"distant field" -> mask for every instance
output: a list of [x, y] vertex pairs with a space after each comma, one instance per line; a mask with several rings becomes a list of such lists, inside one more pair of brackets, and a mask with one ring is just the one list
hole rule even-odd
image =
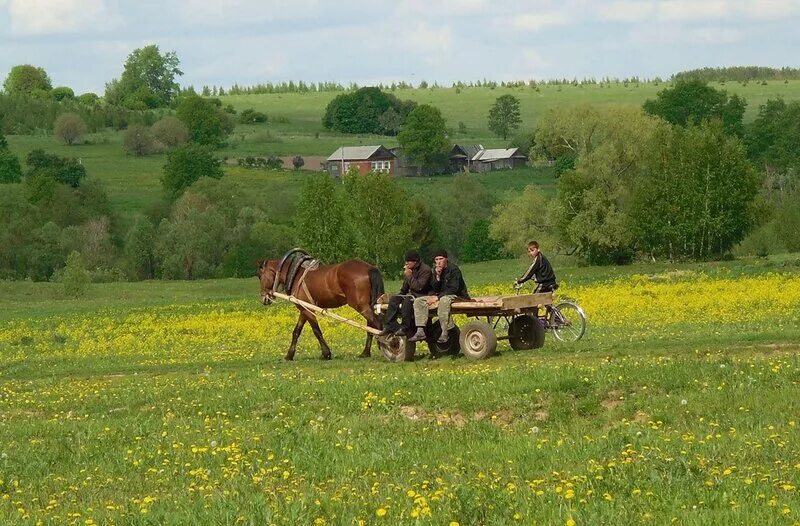
[[[560, 345], [549, 334], [543, 349], [514, 352], [502, 341], [498, 357], [476, 362], [461, 358], [425, 359], [394, 365], [379, 357], [357, 359], [364, 337], [355, 329], [325, 320], [321, 324], [334, 353], [334, 361], [320, 363], [318, 346], [309, 331], [301, 337], [296, 363], [282, 362], [297, 313], [291, 305], [260, 306], [257, 279], [93, 284], [83, 300], [60, 300], [55, 283], [0, 282], [0, 524], [244, 524], [349, 524], [684, 524], [795, 524], [800, 508], [800, 450], [798, 385], [800, 366], [800, 258], [788, 256], [706, 264], [639, 264], [626, 267], [590, 268], [555, 259], [563, 285], [560, 295], [574, 297], [586, 308], [590, 326], [584, 341]], [[463, 265], [464, 276], [475, 294], [507, 293], [526, 260]]]

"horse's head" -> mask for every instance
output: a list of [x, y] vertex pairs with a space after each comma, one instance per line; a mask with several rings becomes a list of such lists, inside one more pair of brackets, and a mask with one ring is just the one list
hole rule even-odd
[[274, 298], [273, 289], [277, 273], [277, 260], [265, 260], [259, 262], [259, 269], [258, 274], [260, 282], [260, 295], [262, 304], [267, 305], [271, 304]]

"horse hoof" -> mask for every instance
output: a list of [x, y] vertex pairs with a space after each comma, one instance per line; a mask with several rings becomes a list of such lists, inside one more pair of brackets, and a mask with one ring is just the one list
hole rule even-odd
[[371, 356], [371, 354], [369, 353], [365, 353], [363, 352], [357, 356], [360, 358], [370, 358]]
[[290, 355], [286, 355], [284, 358], [285, 361], [293, 361], [293, 356]]
[[332, 359], [332, 355], [330, 354], [325, 354], [327, 355], [322, 355], [322, 359], [325, 360], [330, 360]]

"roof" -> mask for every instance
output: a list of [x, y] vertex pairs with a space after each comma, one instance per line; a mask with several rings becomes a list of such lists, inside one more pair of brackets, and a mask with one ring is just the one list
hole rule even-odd
[[[451, 157], [456, 157], [465, 156], [471, 160], [477, 153], [483, 149], [483, 145], [459, 145], [455, 145], [451, 151]], [[456, 152], [457, 149], [465, 153], [461, 154]]]
[[524, 155], [518, 152], [519, 148], [511, 148], [509, 149], [485, 149], [480, 151], [472, 157], [472, 161], [490, 162], [495, 160], [508, 159], [515, 157], [525, 157]]
[[328, 157], [326, 161], [335, 161], [344, 160], [348, 161], [357, 160], [367, 160], [371, 158], [382, 149], [392, 154], [381, 145], [372, 145], [370, 146], [346, 146], [338, 148], [335, 152]]

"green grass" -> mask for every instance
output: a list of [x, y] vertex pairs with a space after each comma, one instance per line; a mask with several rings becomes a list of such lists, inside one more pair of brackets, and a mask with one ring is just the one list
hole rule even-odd
[[[296, 363], [282, 362], [296, 313], [292, 306], [260, 307], [256, 279], [96, 284], [83, 299], [61, 300], [57, 283], [0, 283], [0, 524], [180, 524], [347, 524], [449, 524], [564, 524], [571, 518], [579, 524], [651, 522], [655, 524], [783, 524], [796, 522], [800, 503], [796, 487], [800, 470], [800, 435], [797, 431], [800, 320], [796, 303], [772, 316], [769, 324], [726, 321], [716, 312], [691, 322], [659, 327], [607, 326], [595, 312], [586, 341], [560, 346], [550, 339], [540, 351], [509, 351], [503, 343], [500, 356], [476, 363], [459, 358], [391, 365], [378, 356], [368, 360], [355, 359], [364, 339], [356, 330], [324, 321], [322, 325], [336, 358], [322, 363], [310, 331], [302, 337]], [[793, 256], [719, 263], [592, 268], [556, 258], [560, 278], [575, 291], [619, 280], [617, 286], [633, 286], [639, 274], [651, 280], [746, 280], [774, 275], [796, 276], [800, 257]], [[525, 259], [462, 266], [471, 287], [503, 287], [526, 266]], [[742, 290], [741, 298], [780, 297], [780, 291]]]

